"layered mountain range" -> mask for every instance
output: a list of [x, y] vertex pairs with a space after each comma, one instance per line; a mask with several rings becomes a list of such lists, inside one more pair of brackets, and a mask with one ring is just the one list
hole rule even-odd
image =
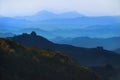
[[[5, 17], [1, 16], [0, 17], [0, 38], [0, 52], [0, 80], [120, 80], [120, 48], [120, 37], [116, 37], [120, 35], [120, 16], [98, 16], [94, 17], [86, 16], [77, 12], [72, 11], [72, 12], [59, 13], [55, 13], [47, 11], [42, 11], [30, 16]], [[86, 37], [81, 37], [83, 36], [88, 36]], [[109, 51], [109, 50], [113, 50], [114, 51]], [[30, 32], [33, 31], [32, 33]], [[95, 38], [90, 38], [93, 37]], [[110, 37], [112, 38], [107, 38]]]
[[[0, 32], [14, 32], [14, 34], [18, 34], [20, 29], [31, 28], [36, 28], [51, 32], [52, 32], [53, 35], [54, 33], [54, 37], [59, 36], [69, 37], [73, 36], [75, 37], [84, 36], [101, 37], [106, 37], [119, 36], [120, 34], [119, 29], [120, 31], [119, 25], [120, 27], [120, 17], [118, 16], [102, 16], [92, 17], [83, 15], [77, 12], [72, 12], [58, 13], [60, 14], [50, 12], [48, 11], [41, 11], [35, 14], [30, 16], [12, 17], [0, 17]], [[50, 36], [45, 36], [48, 37]], [[22, 31], [21, 33], [23, 33]], [[69, 36], [68, 34], [69, 32]]]
[[114, 52], [106, 50], [101, 47], [98, 46], [97, 48], [88, 48], [76, 47], [71, 45], [63, 44], [56, 44], [41, 36], [35, 34], [37, 33], [33, 32], [30, 34], [24, 33], [21, 35], [16, 36], [9, 38], [12, 39], [14, 41], [18, 42], [24, 45], [29, 47], [33, 47], [43, 49], [47, 49], [55, 51], [59, 51], [66, 54], [70, 57], [76, 59], [81, 65], [88, 66], [100, 66], [104, 65], [109, 64], [116, 66], [120, 66], [119, 62], [120, 60], [120, 55]]
[[116, 37], [106, 38], [97, 38], [83, 37], [68, 38], [59, 37], [55, 37], [57, 38], [52, 39], [53, 42], [63, 44], [68, 44], [80, 47], [93, 48], [94, 47], [101, 46], [108, 50], [113, 50], [113, 51], [119, 48], [120, 48], [120, 37]]

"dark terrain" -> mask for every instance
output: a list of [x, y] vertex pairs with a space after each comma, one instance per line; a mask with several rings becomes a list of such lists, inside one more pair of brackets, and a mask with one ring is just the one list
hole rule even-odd
[[86, 68], [81, 66], [75, 61], [64, 54], [59, 52], [56, 52], [48, 50], [39, 49], [35, 48], [31, 48], [25, 47], [20, 44], [15, 42], [8, 39], [4, 39], [0, 38], [0, 80], [99, 80], [99, 77], [93, 72]]
[[30, 34], [22, 33], [24, 34], [16, 36], [9, 38], [12, 39], [14, 41], [18, 42], [26, 46], [30, 47], [34, 47], [42, 49], [47, 49], [55, 51], [59, 51], [66, 54], [70, 57], [76, 59], [81, 65], [88, 66], [100, 66], [108, 64], [115, 66], [120, 66], [120, 55], [114, 52], [106, 50], [101, 47], [93, 48], [87, 48], [77, 47], [65, 44], [56, 44], [52, 42], [41, 36], [36, 35], [36, 34], [37, 33], [33, 32]]

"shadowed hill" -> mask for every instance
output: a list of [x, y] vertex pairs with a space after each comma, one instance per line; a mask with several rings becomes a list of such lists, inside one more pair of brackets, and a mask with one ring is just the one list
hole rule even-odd
[[13, 40], [23, 44], [23, 45], [31, 47], [35, 47], [43, 49], [48, 49], [56, 51], [58, 51], [62, 52], [75, 59], [82, 65], [92, 66], [101, 65], [110, 64], [116, 66], [120, 66], [120, 55], [115, 53], [111, 51], [104, 50], [102, 47], [92, 48], [85, 48], [77, 47], [69, 45], [63, 44], [56, 44], [52, 42], [51, 42], [43, 37], [36, 35], [37, 34], [32, 35], [33, 31], [31, 34], [25, 34], [25, 33], [21, 35], [16, 36], [11, 38]]
[[120, 54], [120, 48], [117, 49], [113, 51], [117, 53]]
[[[49, 50], [40, 50], [36, 48], [31, 48], [25, 47], [20, 44], [15, 42], [8, 39], [4, 39], [0, 38], [0, 74], [1, 80], [99, 80], [95, 73], [94, 73], [83, 67], [82, 67], [77, 63], [73, 60], [71, 59], [67, 56], [63, 54], [58, 52], [54, 52]], [[35, 35], [34, 33], [33, 36]]]
[[108, 64], [104, 66], [100, 66], [92, 67], [90, 69], [100, 75], [101, 79], [104, 80], [120, 80], [120, 67], [118, 68], [117, 66], [117, 68], [112, 66]]

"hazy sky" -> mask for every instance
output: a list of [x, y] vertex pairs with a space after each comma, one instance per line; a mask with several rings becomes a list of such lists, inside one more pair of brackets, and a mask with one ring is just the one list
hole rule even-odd
[[20, 16], [31, 15], [39, 11], [43, 10], [47, 10], [59, 13], [60, 12], [72, 11], [76, 11], [82, 14], [89, 16], [103, 16], [107, 15], [108, 16], [113, 15], [111, 16], [116, 15], [120, 15], [120, 0], [0, 0], [0, 15], [7, 16]]

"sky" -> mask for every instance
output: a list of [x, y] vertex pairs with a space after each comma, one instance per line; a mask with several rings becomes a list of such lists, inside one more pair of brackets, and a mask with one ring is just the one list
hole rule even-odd
[[70, 11], [75, 11], [88, 16], [116, 16], [120, 15], [120, 0], [0, 0], [0, 16], [25, 16], [32, 15], [42, 10], [46, 10], [51, 11], [55, 13], [60, 13]]

